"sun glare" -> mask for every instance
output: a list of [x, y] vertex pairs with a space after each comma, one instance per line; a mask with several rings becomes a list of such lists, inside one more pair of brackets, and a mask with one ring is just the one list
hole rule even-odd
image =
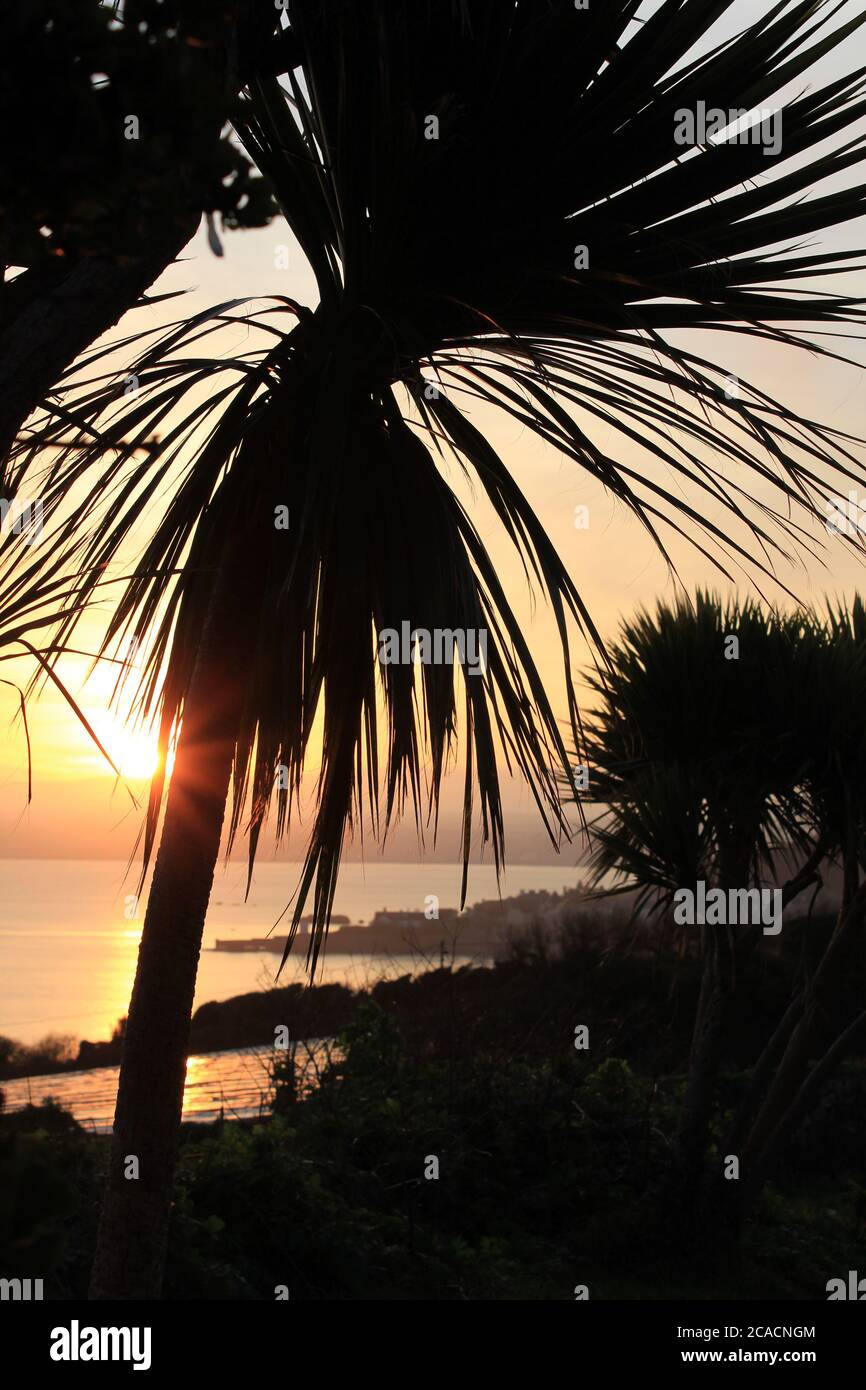
[[117, 744], [110, 751], [122, 775], [134, 779], [151, 778], [159, 766], [159, 754], [156, 745], [156, 736], [145, 731], [131, 731], [123, 730]]
[[[156, 731], [126, 727], [122, 722], [94, 720], [94, 726], [103, 745], [122, 776], [131, 780], [149, 779], [156, 771], [160, 763]], [[108, 762], [97, 753], [94, 765], [98, 762], [104, 772], [114, 776]]]
[[115, 727], [109, 738], [103, 740], [122, 776], [134, 778], [152, 777], [160, 763], [156, 734], [144, 728], [119, 728]]

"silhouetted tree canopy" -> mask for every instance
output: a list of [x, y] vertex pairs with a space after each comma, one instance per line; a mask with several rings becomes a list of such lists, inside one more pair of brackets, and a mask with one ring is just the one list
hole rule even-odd
[[0, 172], [0, 236], [5, 264], [26, 267], [96, 255], [132, 256], [147, 248], [155, 223], [185, 225], [191, 204], [201, 212], [218, 214], [227, 228], [264, 226], [276, 211], [266, 184], [226, 131], [222, 64], [202, 57], [218, 48], [219, 7], [197, 6], [199, 23], [189, 19], [189, 6], [128, 2], [124, 24], [102, 0], [13, 0], [4, 14], [0, 99], [0, 119], [8, 141]]

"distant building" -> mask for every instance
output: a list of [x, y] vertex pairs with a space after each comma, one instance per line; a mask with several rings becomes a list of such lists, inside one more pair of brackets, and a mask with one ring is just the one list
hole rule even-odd
[[[424, 911], [390, 911], [385, 908], [375, 913], [367, 929], [374, 929], [390, 931], [403, 931], [415, 928], [432, 926]], [[440, 909], [437, 921], [440, 926], [444, 922], [451, 921], [459, 916], [457, 909]]]

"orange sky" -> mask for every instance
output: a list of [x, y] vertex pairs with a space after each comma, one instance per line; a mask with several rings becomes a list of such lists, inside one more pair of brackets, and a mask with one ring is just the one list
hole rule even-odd
[[[26, 752], [14, 691], [0, 686], [0, 855], [30, 857], [127, 857], [139, 822], [129, 799], [56, 692], [50, 686], [29, 711], [34, 757], [34, 801], [26, 808]], [[640, 527], [601, 487], [510, 419], [477, 405], [471, 415], [507, 460], [567, 564], [603, 636], [613, 636], [621, 616], [674, 590], [662, 559]], [[283, 223], [257, 231], [224, 235], [225, 258], [214, 258], [201, 232], [180, 262], [163, 276], [156, 290], [185, 289], [186, 298], [137, 310], [117, 327], [112, 337], [241, 295], [283, 293], [314, 304], [315, 284]], [[866, 435], [864, 367], [845, 367], [799, 352], [746, 342], [740, 335], [700, 336], [701, 353], [810, 417], [856, 434]], [[144, 792], [153, 756], [153, 739], [146, 733], [130, 733], [107, 706], [114, 673], [102, 669], [84, 683], [88, 661], [70, 656], [59, 671], [76, 694], [135, 791]], [[541, 670], [558, 693], [561, 685], [555, 637], [544, 609], [533, 613], [520, 567], [486, 510], [476, 499], [471, 511], [522, 614]], [[857, 586], [866, 591], [862, 564], [842, 543], [816, 526], [814, 536], [824, 544], [824, 564], [778, 571], [803, 600], [819, 600], [825, 593], [851, 595]], [[670, 546], [684, 585], [722, 584], [706, 560], [673, 537]], [[864, 244], [865, 218], [822, 239], [829, 249]], [[83, 622], [77, 645], [97, 644], [101, 619], [98, 612]], [[866, 273], [834, 281], [834, 287], [866, 295]], [[5, 663], [4, 676], [26, 681], [31, 672], [26, 663]], [[526, 797], [516, 788], [506, 794], [514, 814], [527, 810]], [[589, 529], [575, 530], [574, 513], [577, 505], [589, 506]], [[275, 249], [284, 244], [290, 247], [289, 269], [275, 269]], [[866, 53], [848, 45], [843, 66], [866, 63]], [[586, 665], [588, 653], [576, 634], [574, 674]], [[589, 426], [603, 448], [610, 433], [593, 422]], [[622, 461], [641, 466], [640, 455], [629, 445]], [[850, 352], [866, 365], [864, 344], [850, 343]], [[842, 70], [838, 57], [820, 73], [824, 78]], [[653, 462], [654, 475], [670, 482]]]

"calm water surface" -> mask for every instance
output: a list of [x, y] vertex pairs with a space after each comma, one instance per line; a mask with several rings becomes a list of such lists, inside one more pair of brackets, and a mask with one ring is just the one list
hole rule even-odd
[[[274, 1053], [264, 1048], [248, 1048], [239, 1050], [196, 1055], [188, 1059], [182, 1119], [203, 1122], [220, 1118], [249, 1118], [265, 1113], [270, 1089], [270, 1068]], [[117, 1087], [118, 1067], [107, 1067], [50, 1076], [18, 1079], [2, 1083], [8, 1113], [20, 1110], [29, 1103], [39, 1105], [45, 1098], [53, 1098], [87, 1129], [99, 1133], [110, 1133]], [[312, 1084], [314, 1069], [302, 1055], [295, 1066], [301, 1087]], [[311, 1039], [307, 1044], [315, 1060], [325, 1061], [325, 1043]]]
[[[125, 865], [117, 861], [0, 861], [0, 1034], [30, 1043], [52, 1032], [95, 1041], [107, 1039], [127, 1009], [142, 926], [133, 896], [135, 874], [125, 877]], [[347, 864], [342, 868], [334, 911], [366, 923], [378, 909], [423, 910], [426, 894], [438, 894], [442, 909], [459, 905], [460, 867], [446, 864]], [[245, 869], [240, 862], [218, 872], [205, 930], [206, 949], [218, 938], [267, 936], [295, 890], [300, 866], [289, 863], [262, 863], [257, 870], [249, 900], [244, 902]], [[276, 955], [220, 953], [204, 949], [199, 970], [196, 1004], [273, 986], [280, 958]], [[404, 974], [414, 968], [410, 958], [342, 956], [326, 953], [319, 978], [359, 986], [384, 973]], [[503, 896], [539, 889], [554, 891], [576, 886], [578, 869], [514, 865], [503, 882]], [[468, 904], [497, 897], [493, 867], [477, 866], [470, 872]], [[305, 978], [302, 956], [290, 958], [278, 983]]]

